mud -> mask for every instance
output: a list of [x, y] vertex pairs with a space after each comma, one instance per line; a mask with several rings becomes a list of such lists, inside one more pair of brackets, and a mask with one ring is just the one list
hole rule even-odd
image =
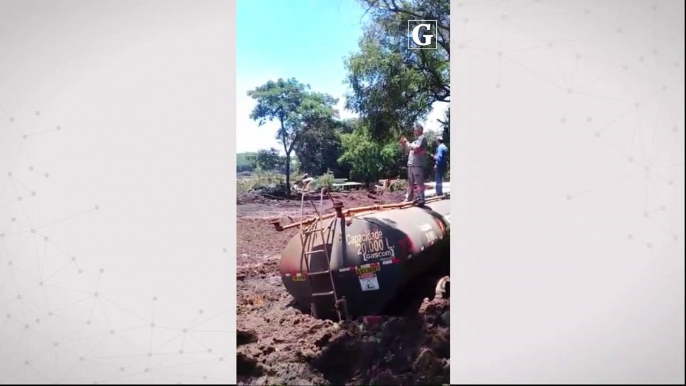
[[[278, 217], [284, 225], [300, 217], [300, 201], [270, 199], [250, 194], [239, 194], [238, 202], [237, 267], [237, 369], [239, 385], [352, 385], [373, 384], [396, 385], [449, 384], [450, 351], [449, 300], [439, 298], [419, 300], [416, 305], [393, 313], [400, 316], [364, 317], [340, 324], [325, 320], [318, 320], [295, 307], [290, 296], [283, 288], [279, 274], [279, 256], [286, 243], [296, 234], [296, 230], [276, 231], [269, 221]], [[346, 194], [335, 194], [335, 200], [343, 202], [346, 208], [375, 204], [398, 202], [403, 198], [401, 194], [386, 193], [378, 196], [370, 196], [365, 191]], [[324, 211], [329, 212], [332, 205], [330, 201], [324, 205]], [[311, 207], [304, 214], [311, 214], [315, 212]]]

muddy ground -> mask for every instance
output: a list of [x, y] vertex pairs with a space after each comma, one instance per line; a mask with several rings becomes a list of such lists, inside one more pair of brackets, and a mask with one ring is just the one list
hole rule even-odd
[[[237, 368], [239, 385], [362, 385], [375, 384], [394, 385], [449, 384], [450, 355], [449, 300], [438, 298], [416, 302], [416, 306], [402, 310], [402, 316], [384, 317], [362, 317], [349, 323], [340, 324], [329, 321], [317, 320], [297, 309], [282, 285], [279, 273], [279, 256], [288, 241], [297, 234], [295, 230], [277, 232], [269, 221], [274, 218], [280, 218], [283, 225], [289, 223], [288, 215], [297, 221], [300, 214], [300, 202], [268, 199], [248, 193], [239, 194], [237, 212], [238, 217], [237, 254]], [[399, 202], [403, 196], [399, 194], [387, 193], [374, 197], [364, 192], [335, 195], [335, 199], [344, 203], [346, 208], [377, 203]], [[324, 208], [331, 208], [330, 200]]]

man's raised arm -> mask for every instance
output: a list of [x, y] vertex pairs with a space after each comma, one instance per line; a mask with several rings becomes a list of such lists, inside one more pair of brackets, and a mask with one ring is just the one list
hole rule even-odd
[[402, 147], [405, 152], [409, 151], [412, 147], [412, 145], [407, 143], [409, 142], [408, 141], [405, 136], [402, 136], [400, 139], [400, 143]]

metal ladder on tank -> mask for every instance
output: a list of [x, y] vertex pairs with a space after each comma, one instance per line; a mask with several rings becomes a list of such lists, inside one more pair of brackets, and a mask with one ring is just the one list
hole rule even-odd
[[[316, 298], [324, 298], [329, 297], [333, 299], [332, 304], [338, 317], [338, 321], [349, 320], [349, 316], [345, 299], [338, 296], [331, 266], [331, 260], [326, 241], [326, 230], [330, 231], [336, 220], [335, 218], [331, 220], [331, 225], [325, 228], [320, 226], [323, 208], [324, 196], [324, 187], [320, 193], [320, 207], [319, 211], [307, 192], [301, 193], [301, 204], [300, 213], [301, 221], [300, 228], [301, 250], [301, 270], [304, 262], [307, 270], [307, 279], [310, 285], [312, 299], [310, 304], [312, 316], [318, 318], [318, 312], [316, 302]], [[323, 252], [326, 258], [326, 270], [315, 272], [311, 272], [310, 267], [310, 256], [321, 251], [311, 251], [312, 240], [310, 236], [319, 234], [322, 238], [322, 242]], [[311, 276], [320, 276], [323, 275], [328, 275], [331, 288], [329, 291], [315, 292], [315, 285], [313, 284]], [[302, 221], [304, 217], [304, 208], [306, 199], [312, 206], [316, 214], [315, 220], [308, 227], [303, 227]]]

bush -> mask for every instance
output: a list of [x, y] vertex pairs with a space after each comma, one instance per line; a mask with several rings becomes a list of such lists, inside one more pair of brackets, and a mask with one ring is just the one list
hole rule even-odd
[[333, 191], [334, 177], [334, 175], [328, 172], [327, 173], [321, 176], [316, 179], [316, 186], [317, 190], [322, 190], [320, 189], [325, 188], [329, 191]]
[[343, 153], [339, 159], [339, 163], [345, 163], [351, 166], [349, 179], [351, 179], [369, 184], [383, 177], [390, 177], [389, 172], [403, 156], [398, 142], [393, 142], [385, 143], [374, 140], [371, 136], [366, 127], [359, 127], [351, 133], [341, 135]]
[[394, 180], [390, 185], [388, 189], [391, 192], [406, 191], [408, 185], [407, 180]]
[[240, 192], [251, 192], [270, 195], [279, 197], [284, 195], [286, 186], [285, 177], [284, 175], [280, 174], [264, 172], [257, 172], [249, 178], [245, 178], [237, 180], [237, 190]]

